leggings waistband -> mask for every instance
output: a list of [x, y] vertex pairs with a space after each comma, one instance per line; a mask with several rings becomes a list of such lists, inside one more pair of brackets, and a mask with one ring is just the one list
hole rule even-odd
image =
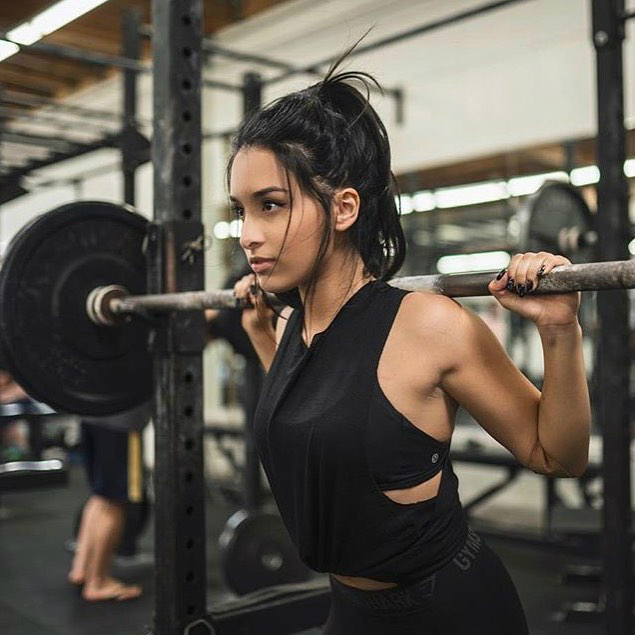
[[387, 609], [399, 609], [404, 610], [415, 609], [420, 606], [421, 601], [432, 596], [434, 592], [436, 575], [432, 574], [426, 578], [410, 584], [371, 591], [366, 591], [349, 586], [330, 576], [332, 591], [347, 601], [365, 608], [378, 610]]
[[451, 560], [437, 571], [418, 580], [383, 589], [371, 591], [363, 590], [345, 584], [330, 575], [332, 593], [344, 600], [358, 606], [373, 610], [380, 610], [399, 609], [405, 611], [419, 608], [425, 600], [433, 596], [437, 581], [453, 575], [452, 571], [468, 572], [482, 551], [483, 544], [480, 537], [472, 528], [468, 528], [464, 543], [461, 548]]

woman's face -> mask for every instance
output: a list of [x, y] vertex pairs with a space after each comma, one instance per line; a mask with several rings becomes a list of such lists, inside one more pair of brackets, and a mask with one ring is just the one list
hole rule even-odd
[[318, 251], [324, 226], [324, 212], [319, 203], [301, 191], [293, 175], [287, 173], [271, 151], [263, 148], [252, 147], [241, 149], [235, 156], [230, 175], [230, 199], [235, 212], [243, 221], [240, 243], [263, 289], [269, 292], [282, 292], [308, 283]]

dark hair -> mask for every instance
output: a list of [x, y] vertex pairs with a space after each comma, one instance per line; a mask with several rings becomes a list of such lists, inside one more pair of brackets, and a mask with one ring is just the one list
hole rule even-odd
[[[338, 188], [353, 187], [360, 195], [360, 210], [358, 218], [347, 232], [350, 246], [360, 254], [366, 274], [384, 280], [391, 278], [401, 267], [405, 258], [406, 244], [395, 199], [397, 187], [391, 168], [391, 151], [385, 127], [369, 101], [371, 86], [380, 84], [370, 75], [363, 72], [335, 72], [350, 50], [334, 63], [324, 79], [302, 90], [285, 95], [247, 118], [241, 125], [233, 141], [227, 168], [227, 185], [234, 159], [241, 148], [260, 147], [272, 151], [285, 169], [297, 179], [301, 191], [317, 200], [325, 212], [326, 222], [313, 271], [313, 281], [323, 259], [332, 230], [331, 213], [332, 197]], [[299, 297], [297, 290], [280, 295], [288, 303], [298, 307]], [[359, 90], [353, 84], [358, 84], [364, 91]]]

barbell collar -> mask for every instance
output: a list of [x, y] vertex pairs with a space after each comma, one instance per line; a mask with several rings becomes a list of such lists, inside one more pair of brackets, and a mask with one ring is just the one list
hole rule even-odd
[[86, 310], [90, 319], [97, 324], [113, 326], [118, 325], [125, 321], [127, 316], [123, 313], [117, 314], [113, 312], [113, 303], [117, 300], [131, 295], [125, 287], [115, 284], [105, 286], [97, 287], [91, 291], [87, 297], [86, 304]]
[[[248, 302], [237, 299], [231, 289], [215, 291], [198, 291], [140, 296], [127, 296], [124, 289], [116, 285], [107, 285], [93, 290], [88, 296], [87, 311], [91, 320], [97, 324], [112, 325], [119, 323], [122, 315], [151, 312], [182, 311], [212, 309], [238, 309], [250, 306]], [[595, 291], [617, 289], [635, 288], [635, 260], [576, 264], [559, 266], [540, 279], [539, 286], [532, 291], [532, 295], [553, 294], [580, 291]], [[498, 271], [473, 273], [425, 275], [396, 278], [389, 281], [389, 285], [408, 291], [428, 291], [452, 297], [473, 297], [490, 295], [488, 286]], [[275, 296], [268, 296], [273, 305], [277, 303]]]

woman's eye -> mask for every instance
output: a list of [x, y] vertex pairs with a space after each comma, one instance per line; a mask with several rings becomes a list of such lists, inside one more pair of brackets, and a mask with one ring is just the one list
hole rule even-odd
[[237, 218], [242, 219], [244, 215], [244, 209], [241, 207], [233, 206], [231, 209], [232, 214], [237, 217]]
[[283, 204], [273, 201], [264, 201], [263, 204], [263, 210], [267, 212], [272, 212], [279, 208], [280, 208], [284, 205]]

